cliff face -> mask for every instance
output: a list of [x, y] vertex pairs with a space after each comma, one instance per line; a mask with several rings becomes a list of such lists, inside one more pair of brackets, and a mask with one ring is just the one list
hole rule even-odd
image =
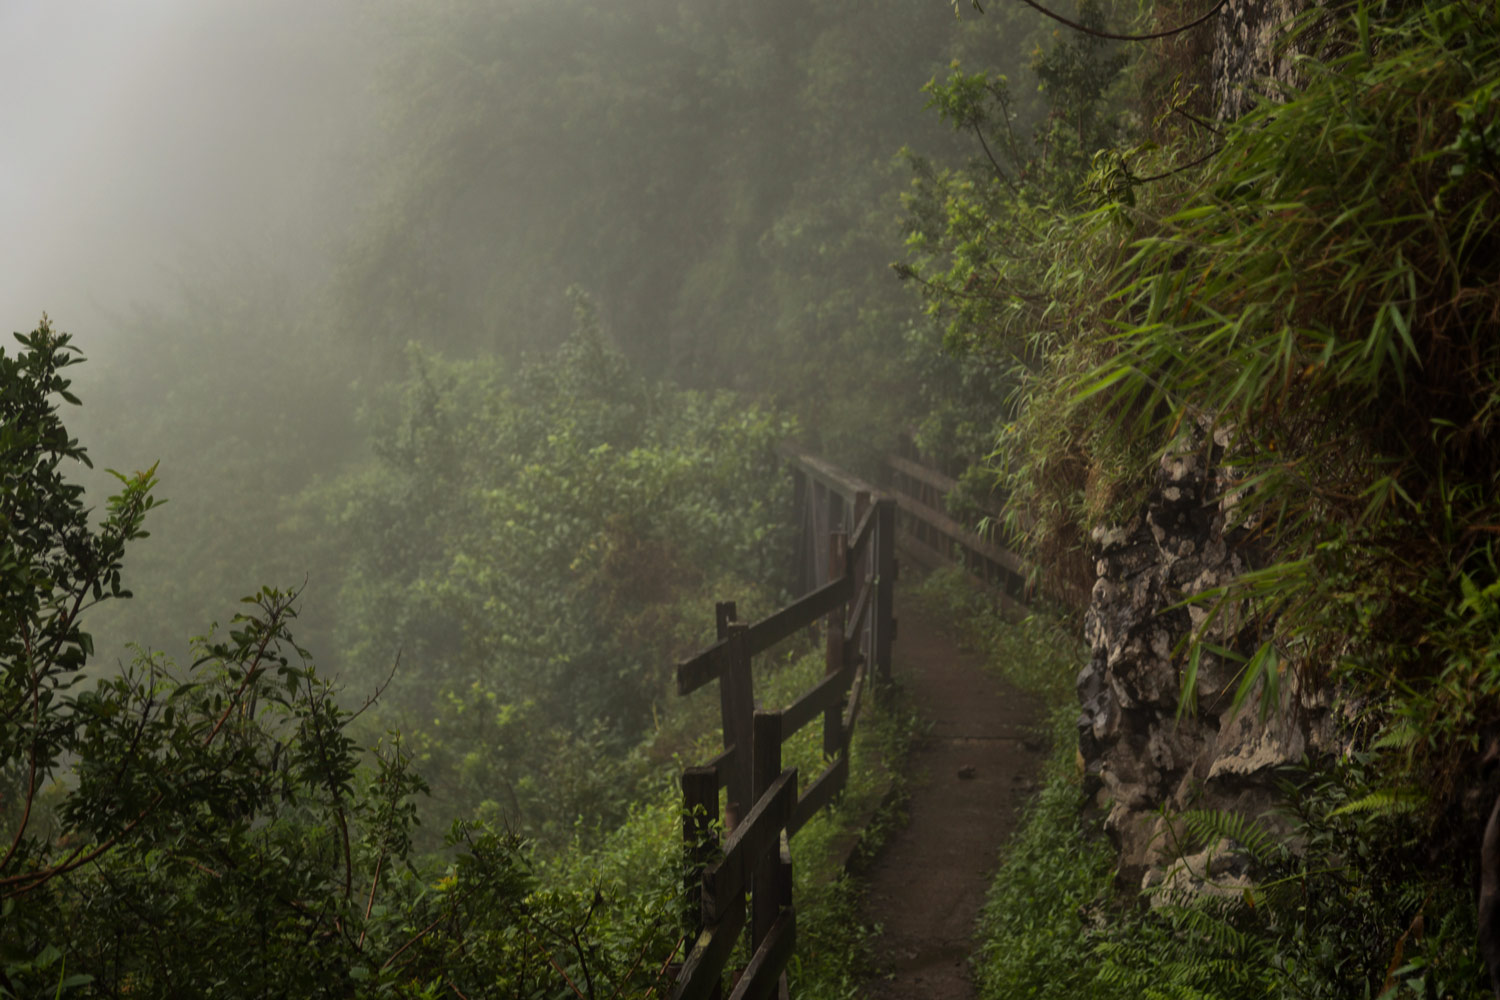
[[[1204, 444], [1164, 458], [1147, 504], [1128, 524], [1094, 530], [1097, 579], [1084, 625], [1092, 656], [1078, 677], [1080, 750], [1088, 789], [1107, 812], [1106, 828], [1119, 850], [1121, 879], [1146, 887], [1160, 882], [1177, 856], [1166, 816], [1188, 809], [1224, 809], [1262, 817], [1274, 801], [1278, 767], [1337, 750], [1332, 716], [1325, 692], [1299, 689], [1295, 672], [1288, 670], [1279, 704], [1263, 707], [1252, 696], [1238, 712], [1232, 707], [1239, 680], [1240, 664], [1204, 653], [1191, 692], [1184, 691], [1185, 639], [1196, 630], [1207, 643], [1247, 654], [1255, 649], [1254, 629], [1231, 607], [1210, 620], [1211, 603], [1181, 607], [1183, 601], [1222, 585], [1254, 563], [1247, 527], [1236, 522], [1234, 482], [1214, 462], [1222, 446]], [[1178, 712], [1184, 696], [1196, 702], [1196, 712]]]
[[[1277, 768], [1337, 750], [1328, 692], [1300, 689], [1295, 669], [1287, 671], [1279, 705], [1263, 706], [1254, 695], [1237, 711], [1232, 707], [1240, 680], [1240, 663], [1203, 654], [1192, 693], [1183, 691], [1186, 639], [1197, 630], [1206, 642], [1247, 655], [1257, 646], [1254, 631], [1233, 608], [1208, 621], [1211, 602], [1182, 607], [1185, 600], [1220, 586], [1256, 563], [1249, 530], [1235, 519], [1235, 482], [1217, 463], [1228, 440], [1206, 441], [1199, 433], [1161, 461], [1156, 483], [1144, 507], [1127, 524], [1096, 527], [1092, 540], [1097, 575], [1085, 624], [1092, 657], [1078, 678], [1080, 749], [1088, 788], [1108, 814], [1105, 826], [1119, 849], [1121, 880], [1147, 887], [1169, 877], [1177, 855], [1167, 817], [1187, 809], [1223, 809], [1263, 818], [1276, 798]], [[1229, 0], [1213, 21], [1213, 54], [1204, 79], [1222, 119], [1239, 118], [1262, 96], [1275, 97], [1280, 84], [1295, 83], [1297, 50], [1281, 42], [1285, 24], [1308, 6], [1305, 0]], [[1195, 711], [1178, 711], [1184, 695], [1194, 703]]]
[[1295, 78], [1295, 59], [1301, 47], [1278, 44], [1284, 25], [1310, 5], [1305, 0], [1228, 0], [1213, 22], [1214, 40], [1207, 87], [1211, 92], [1220, 119], [1231, 120], [1240, 117], [1252, 108], [1258, 95], [1273, 96], [1277, 84], [1292, 83]]

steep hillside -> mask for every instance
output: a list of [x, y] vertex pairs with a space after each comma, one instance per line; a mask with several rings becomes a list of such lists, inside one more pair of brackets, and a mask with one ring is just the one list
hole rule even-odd
[[[964, 409], [973, 441], [997, 441], [971, 485], [1008, 491], [1010, 525], [1028, 533], [1058, 595], [1091, 592], [1083, 623], [1093, 656], [1079, 679], [1082, 791], [1119, 850], [1119, 891], [1147, 891], [1152, 917], [1102, 922], [1094, 949], [1103, 985], [1211, 995], [1471, 995], [1482, 989], [1479, 953], [1495, 955], [1493, 882], [1500, 860], [1480, 851], [1495, 800], [1500, 681], [1494, 649], [1500, 577], [1494, 555], [1500, 300], [1492, 263], [1500, 249], [1495, 95], [1500, 29], [1493, 9], [1454, 4], [1320, 6], [1300, 14], [1276, 5], [1226, 3], [1208, 37], [1182, 32], [1139, 49], [1113, 93], [1117, 131], [1059, 185], [1034, 181], [1056, 165], [1056, 150], [1023, 149], [992, 176], [935, 177], [932, 200], [949, 212], [915, 212], [912, 265], [962, 367], [1011, 387], [1006, 407]], [[991, 77], [953, 77], [947, 89], [954, 113], [971, 115], [996, 149], [1009, 150], [1005, 90]], [[1196, 20], [1206, 8], [1165, 10], [1123, 35], [1150, 36]]]

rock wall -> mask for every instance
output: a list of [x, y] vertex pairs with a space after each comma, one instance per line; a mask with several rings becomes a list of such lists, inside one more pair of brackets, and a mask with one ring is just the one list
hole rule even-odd
[[[1190, 809], [1227, 809], [1275, 822], [1266, 812], [1276, 800], [1277, 768], [1336, 750], [1335, 726], [1325, 692], [1299, 690], [1295, 671], [1288, 671], [1281, 703], [1263, 718], [1256, 697], [1237, 713], [1232, 707], [1239, 680], [1239, 665], [1205, 654], [1201, 659], [1192, 695], [1197, 711], [1179, 712], [1185, 665], [1184, 640], [1197, 629], [1209, 643], [1249, 654], [1256, 643], [1236, 614], [1226, 613], [1208, 623], [1208, 605], [1180, 606], [1184, 600], [1224, 584], [1256, 561], [1244, 526], [1234, 524], [1235, 484], [1216, 464], [1227, 440], [1206, 441], [1199, 435], [1162, 461], [1149, 501], [1128, 524], [1095, 528], [1092, 539], [1097, 575], [1084, 625], [1092, 657], [1078, 677], [1080, 751], [1088, 790], [1107, 813], [1106, 829], [1119, 850], [1121, 881], [1144, 888], [1181, 877], [1169, 816]], [[1213, 54], [1207, 79], [1220, 119], [1233, 119], [1249, 111], [1260, 96], [1275, 96], [1279, 84], [1295, 84], [1297, 50], [1282, 43], [1284, 25], [1309, 6], [1308, 0], [1228, 0], [1214, 21]], [[1222, 886], [1234, 861], [1220, 847], [1212, 849], [1215, 880]]]
[[[1249, 653], [1255, 646], [1251, 631], [1231, 609], [1210, 620], [1209, 605], [1181, 607], [1183, 600], [1220, 586], [1254, 562], [1247, 529], [1234, 521], [1235, 485], [1214, 463], [1222, 445], [1200, 446], [1164, 458], [1146, 506], [1128, 524], [1094, 530], [1097, 577], [1084, 625], [1092, 657], [1078, 677], [1079, 741], [1087, 788], [1107, 814], [1105, 827], [1119, 849], [1121, 880], [1145, 887], [1161, 882], [1177, 853], [1166, 816], [1189, 809], [1228, 809], [1259, 817], [1273, 804], [1278, 767], [1336, 750], [1331, 710], [1321, 692], [1299, 691], [1294, 671], [1288, 671], [1280, 704], [1263, 717], [1254, 697], [1238, 713], [1231, 708], [1239, 681], [1238, 665], [1204, 653], [1192, 692], [1182, 691], [1186, 661], [1183, 642], [1195, 629], [1212, 644]], [[1178, 713], [1184, 694], [1196, 699], [1196, 712]]]
[[1214, 20], [1214, 39], [1209, 81], [1215, 109], [1222, 120], [1232, 120], [1250, 111], [1259, 95], [1274, 96], [1277, 83], [1286, 84], [1294, 81], [1296, 47], [1290, 48], [1278, 43], [1284, 25], [1309, 6], [1307, 0], [1227, 0], [1224, 8]]

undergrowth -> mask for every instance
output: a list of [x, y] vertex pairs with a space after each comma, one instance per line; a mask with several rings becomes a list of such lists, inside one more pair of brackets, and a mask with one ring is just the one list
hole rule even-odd
[[[1166, 453], [1195, 450], [1218, 477], [1225, 539], [1247, 571], [1193, 598], [1194, 630], [1176, 655], [1184, 693], [1210, 658], [1239, 678], [1237, 702], [1259, 697], [1266, 712], [1286, 709], [1291, 683], [1341, 700], [1343, 756], [1285, 777], [1296, 850], [1259, 857], [1252, 892], [1186, 905], [1157, 898], [1146, 912], [1121, 904], [1069, 954], [1099, 971], [1087, 996], [1476, 996], [1482, 981], [1473, 932], [1480, 832], [1498, 790], [1493, 762], [1500, 750], [1500, 572], [1493, 544], [1500, 519], [1500, 287], [1493, 262], [1500, 253], [1500, 7], [1436, 0], [1406, 4], [1323, 4], [1280, 29], [1297, 47], [1295, 80], [1235, 123], [1194, 120], [1194, 73], [1154, 92], [1166, 96], [1151, 143], [1101, 152], [1073, 190], [1052, 197], [922, 175], [911, 201], [913, 265], [935, 314], [951, 320], [945, 343], [975, 370], [1005, 369], [1015, 391], [996, 411], [993, 465], [1013, 529], [1030, 531], [1036, 561], [1069, 570], [1093, 527], [1134, 516]], [[1009, 126], [1004, 103], [975, 94], [974, 119], [993, 139]], [[1034, 864], [1070, 866], [1061, 850]], [[1072, 826], [1054, 825], [1057, 841], [1075, 836]], [[1018, 942], [990, 952], [1022, 954]]]
[[[1266, 997], [1410, 998], [1488, 996], [1475, 940], [1474, 910], [1465, 890], [1432, 878], [1420, 813], [1384, 810], [1370, 799], [1380, 772], [1375, 755], [1358, 753], [1328, 769], [1291, 768], [1284, 771], [1284, 816], [1294, 832], [1288, 839], [1234, 813], [1208, 812], [1183, 816], [1183, 851], [1217, 847], [1246, 857], [1246, 880], [1197, 869], [1211, 891], [1182, 896], [1165, 885], [1142, 899], [1116, 891], [1113, 852], [1080, 787], [1076, 761], [1075, 706], [1061, 699], [1048, 716], [1054, 749], [1044, 769], [1044, 783], [1006, 845], [976, 931], [975, 980], [983, 1000], [1186, 998], [1238, 1000]], [[1025, 642], [1026, 626], [998, 625], [989, 633], [1019, 632]]]
[[[857, 872], [862, 860], [874, 854], [901, 820], [907, 794], [900, 768], [916, 732], [916, 720], [898, 684], [883, 691], [878, 701], [873, 690], [865, 689], [850, 754], [847, 786], [835, 805], [810, 819], [791, 842], [798, 943], [787, 971], [791, 993], [812, 1000], [848, 1000], [855, 998], [873, 960], [871, 947], [875, 929], [860, 918], [863, 883]], [[767, 708], [784, 708], [823, 677], [825, 664], [822, 652], [790, 653], [756, 668], [757, 704]], [[805, 790], [829, 762], [822, 753], [822, 728], [816, 721], [787, 740], [782, 746], [783, 766], [798, 768], [799, 788]], [[647, 810], [637, 814], [641, 826], [618, 832], [621, 844], [640, 844], [681, 837], [677, 826], [659, 826], [666, 814], [676, 824], [681, 796], [674, 785], [664, 790], [659, 813]], [[715, 727], [684, 758], [707, 759], [719, 751]], [[742, 941], [740, 958], [730, 964], [743, 966], [750, 958]]]

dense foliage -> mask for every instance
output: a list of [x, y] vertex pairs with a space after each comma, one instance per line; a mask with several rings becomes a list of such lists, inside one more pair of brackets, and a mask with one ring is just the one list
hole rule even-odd
[[552, 842], [570, 835], [574, 820], [617, 817], [651, 770], [631, 752], [655, 723], [675, 709], [669, 686], [671, 664], [711, 636], [713, 595], [737, 594], [749, 613], [780, 594], [789, 558], [789, 486], [773, 448], [793, 431], [786, 418], [726, 394], [688, 392], [649, 382], [603, 344], [584, 304], [579, 331], [555, 353], [513, 367], [497, 361], [447, 362], [412, 348], [410, 377], [375, 396], [366, 407], [374, 458], [304, 497], [303, 513], [321, 546], [320, 563], [340, 567], [333, 638], [348, 677], [373, 685], [395, 668], [375, 717], [377, 730], [399, 723], [435, 787], [433, 811], [442, 816], [468, 816], [475, 808]]
[[[1465, 995], [1476, 978], [1468, 881], [1500, 742], [1495, 408], [1500, 385], [1495, 278], [1500, 32], [1492, 7], [1432, 2], [1323, 7], [1288, 27], [1297, 76], [1240, 122], [1217, 121], [1191, 35], [1132, 49], [1087, 32], [1043, 29], [1016, 5], [953, 21], [949, 2], [780, 2], [733, 10], [706, 0], [459, 2], [372, 9], [387, 133], [369, 159], [377, 193], [325, 285], [293, 289], [252, 265], [190, 281], [177, 304], [128, 315], [89, 437], [147, 470], [104, 481], [60, 422], [73, 346], [46, 323], [0, 359], [0, 667], [0, 992], [134, 994], [634, 995], [652, 988], [678, 937], [673, 754], [693, 752], [706, 706], [666, 698], [666, 665], [701, 640], [716, 596], [768, 608], [784, 593], [783, 492], [772, 447], [796, 429], [848, 463], [877, 452], [912, 421], [928, 450], [974, 464], [952, 512], [976, 521], [997, 491], [1065, 597], [1087, 592], [1087, 529], [1131, 507], [1166, 449], [1202, 448], [1239, 489], [1234, 532], [1255, 570], [1204, 599], [1206, 614], [1245, 622], [1230, 642], [1181, 650], [1186, 689], [1206, 656], [1239, 663], [1242, 694], [1276, 708], [1288, 674], [1346, 692], [1351, 755], [1330, 769], [1287, 775], [1296, 854], [1219, 815], [1192, 819], [1202, 840], [1235, 833], [1262, 888], [1208, 904], [1158, 898], [1142, 913], [1111, 897], [1102, 853], [1071, 849], [1088, 831], [1061, 766], [1016, 845], [988, 915], [981, 979], [991, 994], [1208, 995]], [[802, 985], [833, 995], [854, 990], [846, 892], [809, 887]], [[963, 613], [1057, 694], [1059, 630], [1014, 634], [971, 605]], [[306, 583], [258, 591], [226, 628], [183, 642], [262, 578]], [[179, 518], [143, 543], [161, 467]], [[1084, 0], [1069, 15], [1094, 30], [1134, 11]], [[70, 471], [114, 492], [96, 526]], [[885, 271], [904, 226], [907, 254], [895, 271], [921, 292], [925, 317]], [[1165, 4], [1140, 16], [1146, 32], [1198, 16]], [[155, 601], [133, 616], [118, 611], [130, 589]]]
[[[785, 596], [784, 490], [771, 449], [802, 415], [806, 433], [854, 457], [853, 442], [873, 453], [904, 418], [900, 336], [914, 310], [886, 274], [902, 172], [890, 160], [903, 140], [946, 149], [940, 127], [923, 122], [919, 86], [958, 51], [1002, 54], [1025, 43], [903, 3], [819, 3], [730, 13], [711, 3], [581, 3], [451, 4], [414, 16], [398, 5], [371, 10], [360, 30], [374, 44], [388, 131], [360, 181], [371, 195], [354, 236], [331, 235], [328, 273], [227, 248], [184, 265], [179, 284], [120, 314], [113, 339], [93, 345], [80, 424], [95, 449], [150, 472], [126, 478], [115, 519], [85, 537], [84, 495], [60, 477], [50, 484], [72, 533], [53, 561], [82, 560], [78, 580], [19, 570], [6, 589], [65, 637], [46, 741], [6, 728], [3, 798], [7, 877], [18, 876], [3, 919], [4, 988], [23, 997], [82, 987], [101, 993], [454, 993], [642, 995], [676, 940], [675, 796], [664, 781], [713, 721], [709, 706], [666, 698], [666, 667], [704, 636], [714, 598], [735, 597], [749, 614]], [[799, 862], [802, 990], [847, 995], [858, 976], [849, 890], [819, 868], [815, 827]], [[142, 599], [92, 607], [86, 634], [71, 601], [91, 573], [105, 597], [133, 589]], [[294, 590], [263, 590], [222, 630], [227, 600], [263, 580], [291, 581]], [[173, 506], [141, 531], [159, 467]], [[588, 288], [599, 317], [570, 318], [565, 287]], [[122, 488], [76, 467], [92, 498]], [[17, 713], [35, 678], [18, 664]]]
[[[908, 150], [912, 179], [903, 199], [907, 259], [894, 265], [897, 276], [915, 285], [925, 303], [928, 322], [909, 335], [908, 355], [921, 380], [923, 407], [917, 439], [926, 452], [961, 467], [971, 465], [962, 490], [948, 499], [953, 511], [977, 522], [982, 516], [982, 499], [994, 492], [989, 470], [974, 464], [977, 457], [993, 453], [1000, 430], [1029, 408], [1025, 395], [1035, 382], [1048, 383], [1041, 371], [1065, 346], [1055, 327], [1067, 321], [1049, 283], [1073, 261], [1087, 261], [1092, 249], [1072, 245], [1064, 223], [1086, 203], [1092, 150], [1114, 148], [1132, 117], [1124, 98], [1126, 57], [1117, 44], [1092, 36], [1057, 32], [1048, 47], [1035, 47], [1030, 64], [1044, 108], [1029, 115], [1025, 92], [998, 68], [968, 71], [956, 60], [945, 80], [928, 83], [929, 108], [978, 147], [968, 162], [946, 166]], [[1070, 504], [1062, 517], [1011, 516], [1011, 529], [1023, 528], [1045, 564], [1061, 566], [1060, 578], [1077, 558], [1076, 507]], [[1034, 449], [1051, 463], [1076, 461], [1063, 442], [1049, 441]], [[1106, 8], [1085, 2], [1078, 13], [1084, 25], [1101, 27]], [[1042, 417], [1035, 426], [1067, 432]]]
[[[1496, 790], [1490, 776], [1500, 708], [1493, 668], [1497, 456], [1493, 409], [1500, 381], [1493, 261], [1500, 229], [1493, 115], [1500, 27], [1491, 8], [1433, 2], [1381, 8], [1357, 3], [1317, 9], [1284, 28], [1283, 44], [1296, 46], [1295, 75], [1240, 121], [1211, 121], [1192, 70], [1173, 84], [1140, 85], [1139, 126], [1102, 150], [1048, 201], [1002, 178], [923, 174], [912, 207], [911, 275], [920, 279], [959, 367], [1010, 384], [1009, 405], [967, 408], [975, 439], [992, 443], [990, 477], [1010, 493], [1012, 523], [1029, 527], [1044, 563], [1087, 583], [1082, 541], [1093, 524], [1132, 512], [1166, 450], [1198, 449], [1230, 479], [1237, 497], [1227, 534], [1253, 569], [1201, 599], [1206, 623], [1180, 655], [1184, 691], [1210, 657], [1239, 669], [1239, 696], [1281, 711], [1290, 672], [1306, 687], [1336, 688], [1347, 707], [1349, 758], [1287, 779], [1300, 851], [1257, 856], [1262, 885], [1297, 888], [1301, 903], [1274, 892], [1185, 910], [1162, 905], [1103, 953], [1119, 988], [1132, 995], [1469, 995], [1480, 989], [1471, 909], [1480, 831]], [[941, 95], [940, 112], [974, 124], [992, 148], [1008, 149], [1005, 91], [988, 78], [956, 74]], [[1169, 53], [1145, 52], [1133, 72], [1139, 77], [1181, 70]], [[1238, 621], [1227, 639], [1206, 640], [1215, 621]]]
[[[418, 354], [379, 451], [380, 475], [353, 476], [306, 501], [363, 530], [384, 526], [393, 506], [432, 532], [406, 561], [359, 571], [408, 574], [387, 590], [350, 583], [362, 633], [388, 617], [428, 675], [386, 687], [384, 701], [350, 705], [291, 637], [297, 594], [263, 588], [223, 631], [195, 640], [191, 665], [142, 649], [119, 670], [98, 670], [80, 617], [94, 602], [131, 596], [121, 585], [122, 558], [156, 505], [154, 470], [126, 477], [97, 529], [68, 474], [88, 457], [60, 420], [59, 401], [76, 402], [64, 371], [79, 359], [68, 337], [45, 324], [0, 356], [6, 476], [0, 514], [5, 530], [0, 808], [7, 836], [0, 867], [0, 996], [188, 994], [206, 996], [640, 996], [665, 989], [666, 961], [684, 947], [680, 820], [673, 754], [710, 755], [720, 733], [679, 712], [653, 733], [641, 731], [659, 690], [666, 649], [691, 632], [673, 598], [712, 621], [688, 559], [723, 559], [762, 572], [780, 481], [760, 467], [785, 430], [770, 413], [642, 382], [586, 328], [557, 356], [528, 363], [509, 379], [489, 363], [448, 364]], [[893, 760], [906, 733], [897, 716], [860, 734], [843, 817], [818, 816], [797, 840], [798, 901], [807, 949], [793, 973], [805, 995], [844, 996], [856, 985], [864, 931], [852, 917], [852, 889], [826, 862], [852, 817], [866, 817], [890, 784], [865, 751], [874, 742]], [[463, 606], [424, 597], [465, 568], [452, 531], [482, 525], [491, 544], [523, 546], [508, 558], [565, 563], [530, 581], [555, 588], [540, 598], [605, 628], [562, 628], [559, 614], [539, 615], [501, 580], [457, 588], [477, 602], [472, 614], [514, 634], [538, 621], [558, 631], [528, 643], [497, 632], [465, 656]], [[761, 696], [785, 704], [822, 674], [821, 654], [772, 663]], [[436, 712], [433, 726], [379, 736], [367, 720], [380, 713]], [[789, 765], [820, 769], [822, 750], [811, 729], [787, 747]], [[602, 490], [618, 521], [581, 516], [577, 490]], [[418, 835], [438, 822], [448, 830], [439, 851], [424, 850]], [[636, 574], [600, 570], [624, 545]], [[617, 765], [645, 735], [634, 781]], [[485, 801], [504, 788], [511, 800], [487, 822]], [[493, 503], [498, 523], [458, 508]], [[516, 828], [550, 836], [546, 852]], [[526, 715], [539, 701], [553, 717]]]
[[1072, 761], [1073, 713], [1064, 709], [1054, 719], [1056, 753], [1043, 789], [1003, 853], [1003, 862], [978, 926], [982, 944], [973, 958], [981, 997], [1089, 998], [1418, 997], [1482, 997], [1485, 975], [1475, 947], [1474, 909], [1465, 888], [1433, 885], [1426, 862], [1408, 848], [1423, 833], [1412, 817], [1375, 816], [1370, 809], [1350, 808], [1369, 786], [1372, 759], [1365, 754], [1320, 774], [1289, 772], [1287, 809], [1297, 836], [1286, 843], [1233, 813], [1188, 814], [1183, 822], [1192, 839], [1180, 845], [1191, 852], [1230, 839], [1238, 853], [1252, 856], [1255, 889], [1209, 870], [1192, 870], [1210, 886], [1208, 895], [1193, 897], [1158, 891], [1141, 906], [1116, 894], [1112, 852], [1088, 814]]

